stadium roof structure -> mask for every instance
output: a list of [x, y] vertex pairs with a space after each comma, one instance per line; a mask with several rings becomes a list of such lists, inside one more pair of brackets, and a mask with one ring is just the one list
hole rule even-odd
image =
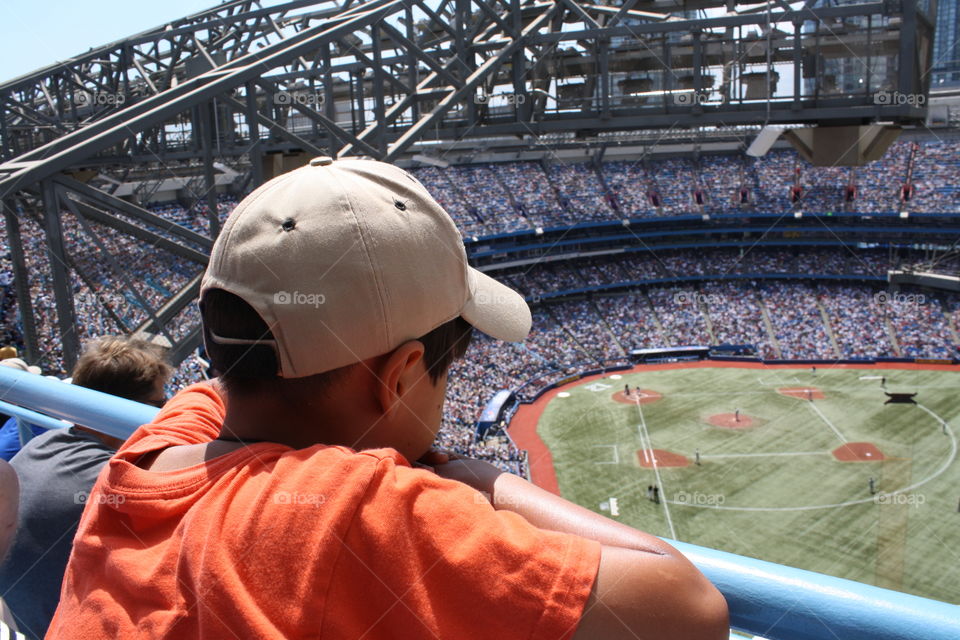
[[[561, 136], [558, 145], [581, 145], [630, 132], [736, 128], [760, 124], [802, 127], [895, 127], [924, 123], [931, 61], [932, 21], [916, 0], [834, 3], [776, 1], [760, 4], [659, 0], [369, 0], [260, 2], [233, 0], [0, 85], [0, 185], [28, 351], [36, 351], [37, 339], [18, 225], [29, 220], [42, 226], [48, 247], [65, 368], [73, 366], [79, 347], [68, 269], [81, 271], [64, 244], [61, 214], [68, 210], [102, 251], [92, 221], [202, 266], [218, 229], [217, 186], [243, 194], [273, 175], [317, 155], [362, 155], [396, 162], [430, 158], [446, 145], [526, 149], [545, 136]], [[178, 180], [190, 200], [206, 203], [212, 238], [167, 221], [143, 207], [165, 180]], [[145, 304], [149, 320], [135, 330], [162, 334], [172, 342], [175, 361], [199, 344], [199, 332], [170, 336], [165, 326], [194, 300], [200, 282], [196, 277], [157, 309]], [[135, 185], [128, 198], [119, 186]]]

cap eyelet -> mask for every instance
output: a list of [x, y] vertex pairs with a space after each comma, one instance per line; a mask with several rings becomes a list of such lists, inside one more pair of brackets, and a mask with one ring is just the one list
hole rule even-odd
[[291, 218], [286, 218], [288, 219], [284, 220], [281, 226], [282, 230], [288, 232], [293, 230], [296, 226], [296, 222]]
[[395, 208], [396, 208], [401, 211], [406, 211], [407, 207], [405, 203], [399, 200], [395, 200], [394, 204]]

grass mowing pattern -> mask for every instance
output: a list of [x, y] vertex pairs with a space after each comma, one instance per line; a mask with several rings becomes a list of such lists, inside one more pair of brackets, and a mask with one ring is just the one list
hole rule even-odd
[[[916, 399], [960, 433], [960, 373], [943, 371], [828, 369], [757, 369], [701, 368], [630, 373], [614, 379], [568, 387], [569, 397], [552, 399], [539, 420], [538, 433], [551, 451], [562, 496], [602, 514], [601, 504], [616, 496], [622, 522], [660, 536], [671, 536], [664, 508], [646, 499], [647, 487], [655, 482], [654, 470], [639, 467], [635, 453], [642, 448], [638, 407], [612, 401], [611, 394], [626, 384], [660, 392], [664, 398], [641, 407], [652, 447], [686, 455], [692, 464], [683, 468], [660, 468], [661, 491], [679, 540], [950, 602], [960, 603], [960, 512], [960, 461], [953, 461], [942, 474], [879, 505], [868, 490], [871, 476], [882, 495], [929, 479], [951, 458], [951, 439], [931, 415], [914, 405], [886, 405], [880, 380], [860, 380], [861, 376], [886, 376], [887, 391], [918, 392]], [[882, 462], [839, 462], [829, 453], [844, 441], [874, 443], [888, 459]], [[759, 419], [756, 427], [739, 431], [708, 425], [708, 416], [737, 410]], [[815, 403], [778, 394], [778, 387], [814, 385], [826, 395]], [[806, 508], [859, 500], [868, 502], [829, 508]], [[701, 466], [692, 463], [699, 448]]]

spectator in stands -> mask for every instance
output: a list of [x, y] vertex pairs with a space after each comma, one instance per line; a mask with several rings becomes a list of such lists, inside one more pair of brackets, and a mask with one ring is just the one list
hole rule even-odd
[[[76, 425], [70, 428], [49, 430], [33, 439], [10, 461], [20, 478], [21, 494], [18, 529], [10, 556], [0, 568], [0, 588], [15, 616], [19, 630], [29, 637], [43, 638], [59, 600], [60, 589], [75, 532], [85, 505], [89, 500], [102, 499], [102, 495], [94, 495], [91, 490], [100, 471], [123, 441], [98, 432], [93, 427]], [[123, 337], [104, 337], [89, 344], [79, 359], [73, 371], [72, 384], [160, 407], [164, 402], [164, 387], [171, 370], [159, 348], [147, 342]]]
[[[728, 636], [726, 605], [721, 595], [684, 557], [660, 540], [600, 517], [476, 459], [452, 459], [428, 449], [439, 427], [449, 363], [466, 351], [472, 326], [501, 339], [521, 340], [530, 328], [530, 313], [518, 294], [467, 266], [459, 234], [448, 216], [410, 175], [389, 165], [367, 161], [319, 159], [262, 187], [237, 208], [214, 246], [200, 293], [207, 351], [222, 380], [189, 387], [127, 442], [98, 481], [93, 494], [114, 499], [92, 501], [78, 534], [50, 635], [59, 638], [117, 636], [160, 637], [393, 637], [498, 638], [526, 636], [595, 638], [635, 637], [634, 628], [666, 638], [720, 639]], [[589, 532], [590, 540], [568, 532]]]
[[[0, 459], [7, 461], [11, 460], [21, 448], [21, 428], [16, 417], [5, 416], [5, 420], [0, 430]], [[12, 357], [0, 361], [0, 366], [6, 366], [22, 371], [37, 375], [41, 374], [41, 370], [38, 366], [29, 365], [21, 359], [16, 357]], [[32, 438], [45, 432], [44, 428], [35, 425], [24, 424], [25, 433], [29, 433]]]
[[[9, 551], [16, 530], [19, 499], [19, 485], [16, 472], [6, 461], [0, 460], [0, 564], [4, 561]], [[0, 638], [7, 638], [11, 636], [8, 629], [16, 627], [12, 614], [7, 607], [2, 597], [0, 597]]]

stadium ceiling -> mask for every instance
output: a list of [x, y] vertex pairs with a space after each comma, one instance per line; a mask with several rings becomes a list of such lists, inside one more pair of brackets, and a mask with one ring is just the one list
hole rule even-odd
[[[315, 155], [358, 155], [403, 162], [444, 145], [525, 148], [546, 136], [574, 133], [571, 145], [617, 133], [656, 129], [664, 132], [763, 124], [815, 126], [923, 123], [928, 87], [933, 23], [914, 0], [832, 3], [774, 1], [758, 4], [657, 0], [403, 0], [258, 2], [233, 0], [0, 85], [0, 195], [11, 240], [22, 223], [42, 224], [51, 258], [56, 310], [67, 368], [78, 351], [69, 270], [78, 271], [62, 240], [61, 212], [103, 225], [202, 266], [212, 240], [157, 216], [142, 207], [157, 190], [176, 183], [188, 204], [206, 202], [212, 236], [217, 235], [217, 187], [245, 193], [275, 173]], [[145, 307], [150, 320], [140, 329], [169, 334], [165, 325], [193, 300], [197, 284], [193, 280], [158, 309]], [[168, 335], [179, 357], [200, 340], [194, 331], [187, 338]], [[32, 315], [29, 287], [17, 286], [22, 315]], [[37, 349], [33, 318], [23, 321], [28, 349]], [[19, 283], [26, 283], [24, 255], [13, 255]]]

